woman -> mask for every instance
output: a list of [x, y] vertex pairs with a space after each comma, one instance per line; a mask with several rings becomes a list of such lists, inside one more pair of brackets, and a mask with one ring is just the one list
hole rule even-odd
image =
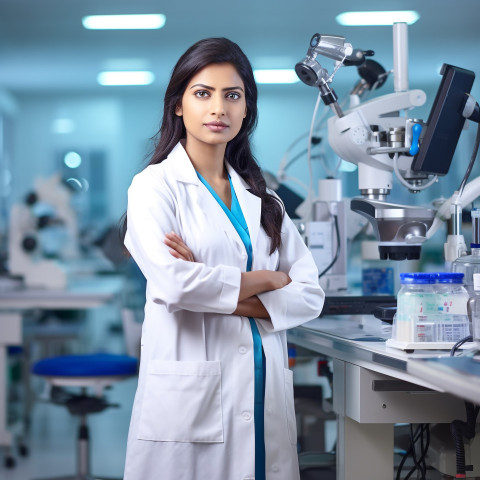
[[319, 316], [325, 295], [318, 285], [318, 273], [311, 255], [278, 199], [267, 191], [261, 172], [251, 153], [249, 140], [257, 121], [257, 93], [250, 62], [236, 44], [224, 38], [212, 38], [200, 41], [187, 50], [175, 66], [165, 96], [163, 119], [158, 143], [149, 166], [135, 177], [129, 189], [125, 245], [147, 279], [147, 288], [140, 372], [129, 434], [124, 480], [169, 480], [298, 479], [292, 373], [287, 367], [286, 330]]

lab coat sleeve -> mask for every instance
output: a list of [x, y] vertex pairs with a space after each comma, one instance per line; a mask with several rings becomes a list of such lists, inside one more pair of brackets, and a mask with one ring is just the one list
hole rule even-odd
[[180, 260], [173, 257], [164, 243], [165, 233], [179, 231], [175, 211], [175, 201], [168, 186], [148, 172], [145, 171], [135, 177], [128, 191], [127, 226], [125, 245], [147, 280], [148, 290], [156, 303], [165, 305], [170, 313], [181, 310], [230, 314], [236, 309], [240, 290], [241, 272], [239, 268], [226, 265], [210, 267], [202, 263]]
[[264, 328], [268, 331], [279, 331], [292, 328], [318, 317], [323, 307], [325, 295], [319, 284], [317, 267], [311, 254], [291, 219], [285, 214], [282, 226], [282, 245], [279, 251], [279, 265], [278, 270], [287, 273], [291, 279], [291, 283], [283, 288], [259, 294], [258, 296], [268, 312], [271, 321], [260, 320]]

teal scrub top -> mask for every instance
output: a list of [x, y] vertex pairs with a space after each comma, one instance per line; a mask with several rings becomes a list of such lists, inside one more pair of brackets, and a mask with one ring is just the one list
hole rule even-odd
[[[264, 428], [264, 410], [265, 378], [266, 364], [261, 337], [254, 319], [249, 318], [253, 338], [254, 358], [255, 388], [254, 397], [255, 401], [254, 408], [255, 438], [255, 480], [265, 480], [265, 451]], [[231, 222], [241, 239], [245, 247], [247, 254], [247, 261], [246, 272], [251, 271], [253, 256], [252, 245], [247, 224], [234, 190], [230, 176], [228, 176], [230, 185], [232, 201], [230, 210], [204, 178], [197, 171], [197, 176], [209, 191], [219, 204]]]

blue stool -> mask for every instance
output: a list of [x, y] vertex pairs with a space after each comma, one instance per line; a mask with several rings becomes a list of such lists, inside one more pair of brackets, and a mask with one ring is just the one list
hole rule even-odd
[[[100, 412], [109, 407], [115, 407], [119, 405], [109, 404], [103, 395], [103, 389], [118, 381], [128, 378], [137, 374], [138, 362], [136, 358], [125, 355], [99, 354], [90, 355], [71, 355], [48, 358], [37, 361], [32, 368], [32, 373], [43, 377], [53, 386], [51, 398], [53, 403], [65, 405], [71, 414], [80, 418], [77, 443], [77, 471], [75, 475], [57, 478], [57, 480], [92, 480], [96, 477], [90, 476], [90, 463], [89, 432], [86, 418], [88, 414]], [[81, 387], [81, 394], [69, 393], [61, 387]], [[96, 395], [87, 395], [87, 388], [93, 389]]]

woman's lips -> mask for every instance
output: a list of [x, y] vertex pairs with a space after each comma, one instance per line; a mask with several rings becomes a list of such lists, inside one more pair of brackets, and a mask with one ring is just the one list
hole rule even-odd
[[216, 132], [220, 132], [228, 128], [228, 127], [229, 126], [222, 122], [210, 122], [205, 124], [205, 126], [210, 130]]

